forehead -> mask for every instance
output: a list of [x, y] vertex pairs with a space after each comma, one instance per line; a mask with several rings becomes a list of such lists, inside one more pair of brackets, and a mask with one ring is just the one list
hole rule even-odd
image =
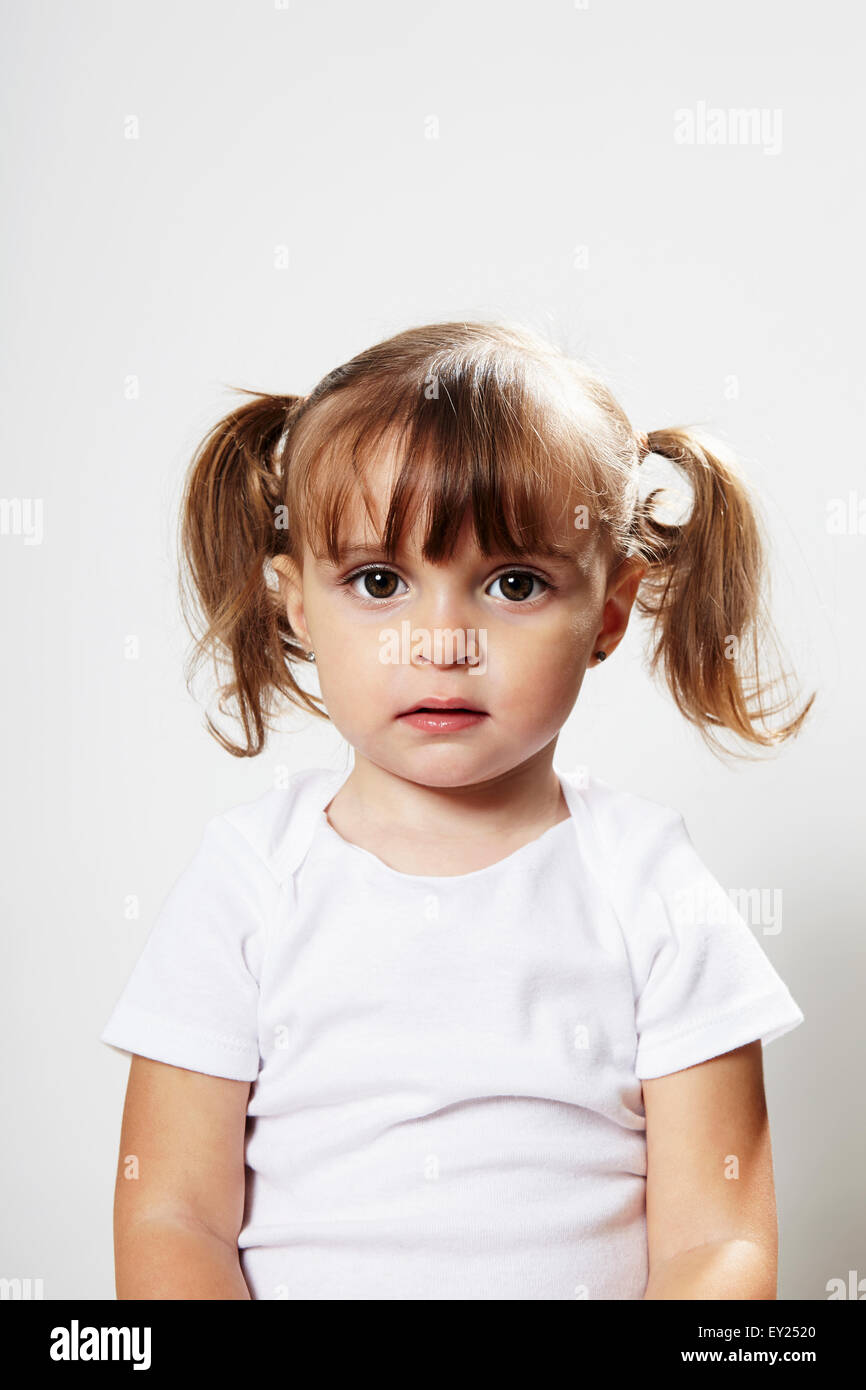
[[[462, 520], [451, 556], [437, 561], [425, 561], [423, 554], [424, 528], [418, 521], [400, 537], [392, 561], [417, 568], [429, 563], [434, 568], [450, 567], [471, 570], [478, 566], [512, 562], [515, 567], [532, 561], [565, 578], [570, 574], [588, 578], [595, 573], [604, 556], [603, 540], [597, 532], [581, 533], [582, 539], [566, 538], [569, 546], [553, 551], [543, 547], [520, 553], [504, 548], [486, 554], [479, 546], [471, 513], [468, 509]], [[314, 555], [305, 541], [305, 547], [309, 559], [326, 571], [367, 563], [388, 563], [380, 539], [380, 535], [365, 516], [366, 527], [359, 518], [356, 530], [348, 526], [342, 541], [339, 560], [333, 561], [325, 554]]]
[[[589, 512], [573, 466], [525, 454], [512, 436], [495, 448], [488, 440], [475, 447], [463, 437], [449, 444], [435, 436], [407, 439], [406, 430], [391, 424], [360, 441], [338, 431], [329, 450], [315, 457], [306, 476], [311, 487], [299, 509], [306, 549], [316, 561], [331, 566], [371, 558], [380, 560], [425, 557], [436, 563], [470, 562], [476, 557], [531, 558], [588, 569], [605, 538]], [[391, 546], [386, 545], [386, 528], [390, 522]]]

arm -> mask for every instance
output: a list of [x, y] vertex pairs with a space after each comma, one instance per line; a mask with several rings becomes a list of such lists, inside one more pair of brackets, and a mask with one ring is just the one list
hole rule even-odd
[[244, 1135], [250, 1083], [207, 1075], [134, 1055], [131, 1064], [122, 1123], [114, 1208], [116, 1286], [118, 1299], [250, 1299], [240, 1266], [237, 1239], [243, 1219], [245, 1190]]
[[776, 1299], [777, 1272], [777, 1223], [770, 1136], [763, 1080], [761, 1041], [755, 1041], [698, 1065], [642, 1082], [647, 1125], [647, 1231], [649, 1251], [649, 1277], [644, 1299]]

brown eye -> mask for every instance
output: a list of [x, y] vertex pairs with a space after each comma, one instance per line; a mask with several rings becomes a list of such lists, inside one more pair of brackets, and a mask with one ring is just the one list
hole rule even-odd
[[543, 585], [547, 582], [531, 572], [519, 571], [511, 571], [499, 576], [493, 581], [494, 585], [498, 583], [502, 585], [502, 596], [513, 602], [522, 602], [531, 596], [536, 597], [539, 595], [532, 595], [532, 586], [534, 582]]
[[[356, 574], [346, 581], [354, 593], [361, 597], [387, 599], [395, 596], [395, 584], [402, 582], [394, 571], [381, 567], [371, 567]], [[359, 582], [363, 582], [363, 591], [355, 587]]]

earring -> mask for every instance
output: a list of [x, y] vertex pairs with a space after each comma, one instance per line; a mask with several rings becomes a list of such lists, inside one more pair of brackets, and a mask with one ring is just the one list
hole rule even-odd
[[606, 653], [600, 650], [594, 654], [598, 661], [603, 661], [606, 659]]
[[306, 659], [311, 662], [315, 662], [316, 660], [315, 654], [312, 650], [306, 654]]

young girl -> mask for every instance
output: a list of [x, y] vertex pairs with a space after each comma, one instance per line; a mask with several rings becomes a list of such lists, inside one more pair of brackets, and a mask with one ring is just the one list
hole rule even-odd
[[[182, 510], [182, 548], [205, 627], [196, 651], [231, 660], [219, 707], [237, 713], [244, 735], [236, 744], [207, 719], [220, 744], [238, 757], [259, 755], [279, 697], [332, 721], [354, 752], [348, 770], [310, 769], [207, 822], [197, 853], [172, 888], [101, 1039], [132, 1054], [114, 1208], [118, 1298], [494, 1300], [776, 1298], [777, 1228], [761, 1046], [799, 1025], [804, 1016], [745, 922], [700, 858], [676, 809], [612, 787], [591, 772], [554, 769], [555, 744], [590, 668], [595, 679], [622, 639], [633, 605], [654, 620], [652, 666], [660, 662], [678, 707], [716, 749], [725, 729], [745, 744], [769, 746], [796, 733], [809, 707], [771, 702], [760, 666], [762, 547], [756, 515], [734, 467], [681, 427], [638, 436], [603, 382], [532, 332], [495, 324], [443, 323], [404, 331], [330, 372], [307, 397], [255, 395], [211, 430], [190, 466]], [[669, 458], [691, 486], [691, 513], [677, 522], [659, 517], [656, 492], [640, 497], [640, 466], [647, 452]], [[296, 679], [315, 659], [322, 700]]]

